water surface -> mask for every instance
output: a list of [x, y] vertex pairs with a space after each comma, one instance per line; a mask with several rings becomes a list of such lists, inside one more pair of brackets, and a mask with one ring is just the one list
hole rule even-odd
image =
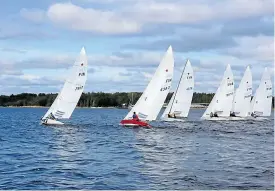
[[249, 121], [215, 122], [203, 121], [199, 119], [205, 110], [195, 109], [190, 110], [189, 121], [182, 123], [178, 122], [173, 124], [169, 123], [157, 122], [151, 124], [155, 127], [151, 129], [137, 128], [125, 128], [118, 125], [120, 120], [126, 115], [127, 110], [117, 109], [76, 109], [70, 121], [66, 121], [66, 125], [59, 127], [51, 127], [39, 125], [39, 120], [47, 110], [47, 108], [0, 108], [0, 189], [273, 189], [274, 170], [274, 140], [273, 117], [264, 121]]

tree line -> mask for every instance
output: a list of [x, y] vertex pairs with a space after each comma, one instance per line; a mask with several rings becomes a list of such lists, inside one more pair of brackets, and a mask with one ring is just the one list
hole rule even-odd
[[[77, 105], [79, 107], [117, 107], [128, 106], [128, 104], [135, 104], [141, 95], [141, 92], [118, 92], [114, 93], [94, 92], [89, 92], [87, 93], [83, 93]], [[47, 107], [51, 106], [57, 95], [51, 93], [47, 94], [43, 93], [36, 94], [30, 93], [20, 93], [22, 94], [13, 95], [13, 94], [9, 96], [3, 95], [0, 96], [0, 105], [5, 107], [10, 106], [18, 106], [16, 107], [25, 106], [38, 106]], [[192, 103], [210, 103], [214, 95], [213, 93], [198, 93], [194, 92], [193, 96]], [[173, 93], [169, 93], [164, 103], [168, 103], [171, 98]], [[271, 103], [274, 108], [274, 96]]]

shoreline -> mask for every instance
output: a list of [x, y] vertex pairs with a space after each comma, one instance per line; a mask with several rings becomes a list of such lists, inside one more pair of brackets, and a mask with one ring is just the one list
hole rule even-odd
[[[51, 107], [43, 106], [0, 106], [0, 108], [49, 108]], [[77, 107], [75, 108], [90, 109], [127, 109], [129, 108], [115, 107], [111, 106], [109, 107]], [[189, 108], [196, 109], [203, 109], [208, 107], [206, 106], [202, 106], [200, 107], [196, 106], [192, 106]], [[162, 107], [162, 109], [164, 109], [167, 107]]]

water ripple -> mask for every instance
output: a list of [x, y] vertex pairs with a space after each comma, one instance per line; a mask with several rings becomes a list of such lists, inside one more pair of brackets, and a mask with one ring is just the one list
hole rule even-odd
[[274, 168], [274, 139], [273, 118], [265, 121], [240, 121], [212, 122], [199, 120], [204, 110], [191, 110], [190, 117], [186, 122], [166, 123], [158, 121], [151, 123], [155, 127], [151, 129], [135, 128], [125, 128], [118, 125], [119, 121], [126, 114], [128, 110], [110, 109], [76, 109], [71, 120], [61, 127], [47, 127], [39, 125], [38, 119], [45, 113], [47, 109], [0, 108], [0, 189], [147, 189], [273, 189]]

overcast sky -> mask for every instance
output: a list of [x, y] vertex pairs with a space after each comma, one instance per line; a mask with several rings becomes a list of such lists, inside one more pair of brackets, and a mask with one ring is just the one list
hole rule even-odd
[[231, 64], [237, 88], [247, 64], [251, 66], [253, 78], [253, 93], [258, 86], [264, 67], [269, 67], [272, 79], [274, 75], [273, 58], [273, 37], [274, 31], [273, 0], [133, 0], [72, 0], [68, 1], [40, 0], [9, 0], [1, 1], [0, 12], [0, 94], [6, 94], [27, 92], [40, 93], [58, 92], [62, 86], [69, 68], [73, 64], [83, 45], [88, 55], [89, 72], [85, 92], [96, 91], [110, 92], [123, 91], [143, 91], [169, 45], [173, 46], [175, 61], [175, 71], [172, 90], [174, 90], [180, 77], [180, 73], [188, 57], [194, 67], [195, 75], [195, 92], [215, 92], [221, 80], [227, 64]]

